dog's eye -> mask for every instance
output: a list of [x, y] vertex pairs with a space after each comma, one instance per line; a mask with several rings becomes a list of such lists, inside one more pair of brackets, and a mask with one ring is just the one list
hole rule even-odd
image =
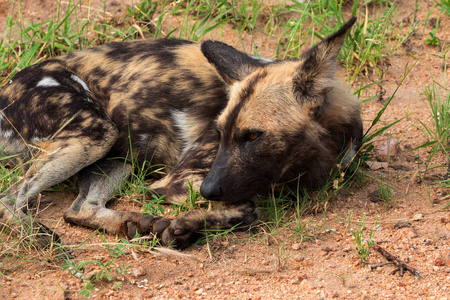
[[247, 140], [250, 141], [254, 141], [260, 137], [262, 133], [260, 132], [249, 132], [247, 135]]
[[250, 133], [248, 137], [249, 139], [249, 140], [253, 141], [257, 139], [259, 136], [259, 134], [257, 133]]

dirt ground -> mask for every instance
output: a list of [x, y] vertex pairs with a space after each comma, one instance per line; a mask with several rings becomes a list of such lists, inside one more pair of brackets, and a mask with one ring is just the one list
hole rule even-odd
[[[390, 59], [385, 79], [386, 100], [393, 93], [403, 76], [406, 66], [412, 66], [416, 58], [420, 58], [399, 89], [382, 119], [384, 125], [404, 117], [402, 121], [388, 131], [390, 138], [399, 141], [395, 157], [390, 159], [387, 168], [367, 171], [365, 182], [329, 203], [326, 212], [313, 215], [305, 214], [305, 233], [315, 236], [307, 240], [292, 235], [290, 228], [284, 228], [261, 239], [262, 233], [237, 232], [204, 244], [195, 245], [178, 254], [132, 250], [115, 260], [115, 269], [121, 266], [129, 267], [112, 281], [96, 282], [91, 297], [105, 299], [381, 299], [450, 299], [450, 210], [443, 208], [450, 203], [447, 190], [432, 183], [446, 169], [435, 169], [423, 174], [429, 149], [410, 150], [428, 141], [420, 121], [431, 126], [432, 120], [429, 107], [423, 99], [423, 91], [433, 78], [442, 85], [444, 79], [444, 74], [441, 48], [427, 45], [424, 40], [432, 28], [421, 25]], [[37, 257], [29, 263], [16, 262], [0, 276], [0, 299], [82, 299], [79, 290], [87, 284], [60, 268], [63, 262]], [[366, 264], [361, 263], [354, 250], [356, 244], [346, 222], [351, 213], [355, 230], [366, 213], [366, 228], [372, 228], [377, 217], [379, 226], [374, 238], [382, 247], [420, 272], [422, 280], [407, 272], [402, 277], [392, 273], [396, 267], [389, 265], [371, 271], [370, 266], [386, 263], [386, 258], [373, 250]], [[39, 219], [60, 235], [64, 243], [75, 246], [85, 241], [92, 235], [92, 230], [66, 224], [62, 218], [62, 213], [76, 197], [74, 192], [44, 194], [43, 199], [52, 199], [51, 204], [40, 212]], [[107, 262], [113, 257], [101, 246], [101, 239], [95, 234], [81, 249], [72, 251], [74, 263], [89, 259]], [[54, 7], [52, 1], [36, 0], [23, 0], [24, 15], [42, 21]], [[430, 18], [441, 18], [438, 34], [441, 45], [450, 43], [450, 18], [435, 9]], [[366, 129], [384, 104], [379, 101], [373, 100], [363, 104], [362, 114]], [[414, 1], [398, 0], [398, 19], [403, 21], [404, 31], [411, 21]], [[275, 44], [268, 36], [254, 34], [262, 56], [273, 57]], [[393, 187], [392, 204], [377, 201], [377, 184], [381, 179]], [[124, 14], [126, 5], [131, 5], [131, 0], [107, 1], [107, 11], [117, 18]], [[416, 22], [424, 22], [435, 1], [421, 0]], [[12, 11], [10, 1], [0, 0], [0, 31], [3, 32], [7, 15]], [[140, 211], [137, 203], [118, 200], [112, 205], [116, 209]], [[223, 41], [239, 48], [237, 36], [224, 34]], [[381, 151], [387, 136], [377, 140], [377, 151]], [[433, 166], [445, 163], [444, 157], [434, 157]], [[92, 7], [102, 7], [102, 1], [91, 1]], [[121, 282], [120, 289], [113, 288], [113, 282]], [[115, 242], [115, 237], [106, 235], [108, 241]], [[86, 274], [94, 272], [95, 268], [86, 268]], [[250, 37], [243, 35], [244, 42]], [[375, 93], [376, 86], [369, 93]]]

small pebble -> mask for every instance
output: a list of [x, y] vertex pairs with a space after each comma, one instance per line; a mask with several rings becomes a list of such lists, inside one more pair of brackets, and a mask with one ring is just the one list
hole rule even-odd
[[398, 140], [392, 138], [387, 141], [383, 142], [383, 144], [379, 147], [377, 152], [376, 155], [377, 160], [381, 162], [385, 162], [390, 161], [388, 160], [394, 158], [397, 156], [398, 152]]
[[371, 169], [372, 170], [387, 169], [388, 167], [388, 163], [386, 162], [370, 161], [366, 161], [367, 164]]
[[139, 266], [135, 268], [132, 271], [132, 275], [134, 278], [138, 278], [142, 276], [147, 274], [146, 270], [143, 267]]
[[444, 260], [442, 259], [444, 258], [439, 257], [435, 259], [433, 263], [436, 266], [445, 266], [446, 264]]
[[332, 290], [327, 290], [325, 293], [326, 298], [338, 298], [338, 293], [336, 291]]
[[297, 255], [293, 256], [293, 259], [298, 262], [300, 262], [304, 260], [304, 257], [300, 255]]
[[416, 213], [418, 214], [414, 214], [414, 216], [412, 218], [413, 221], [418, 221], [424, 219], [424, 215], [421, 213]]
[[311, 290], [316, 288], [318, 286], [313, 282], [309, 280], [305, 279], [303, 280], [302, 280], [300, 284], [299, 283], [300, 288], [307, 290]]
[[394, 238], [395, 240], [410, 239], [417, 237], [417, 233], [415, 229], [413, 228], [401, 228], [395, 233]]

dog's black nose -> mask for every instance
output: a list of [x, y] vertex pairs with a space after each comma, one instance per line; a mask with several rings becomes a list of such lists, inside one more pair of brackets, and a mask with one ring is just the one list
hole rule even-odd
[[222, 191], [222, 189], [220, 185], [206, 178], [202, 183], [200, 189], [200, 193], [205, 199], [215, 201], [219, 201], [221, 197]]

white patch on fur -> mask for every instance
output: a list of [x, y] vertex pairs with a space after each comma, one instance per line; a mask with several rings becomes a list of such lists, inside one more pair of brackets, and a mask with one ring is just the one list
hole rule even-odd
[[150, 138], [150, 134], [144, 133], [145, 134], [140, 134], [138, 135], [139, 139], [139, 144], [143, 147], [148, 147], [149, 140]]
[[199, 146], [199, 143], [194, 143], [188, 148], [189, 150], [194, 149]]
[[86, 91], [91, 92], [87, 84], [77, 76], [73, 74], [72, 74], [70, 78], [81, 85]]
[[274, 60], [269, 59], [261, 57], [250, 55], [248, 55], [252, 58], [256, 60], [258, 60], [264, 63], [268, 64], [274, 62]]
[[51, 137], [51, 135], [50, 135], [46, 137], [40, 137], [34, 136], [30, 139], [30, 143], [32, 144], [34, 143], [38, 143], [49, 140]]
[[342, 166], [345, 167], [349, 165], [353, 159], [354, 156], [356, 155], [357, 151], [358, 150], [356, 145], [353, 145], [349, 150], [346, 155], [344, 159], [342, 161]]
[[3, 114], [4, 113], [0, 112], [0, 137], [2, 134], [2, 122], [4, 118]]
[[[199, 143], [193, 143], [193, 144], [189, 146], [185, 146], [182, 151], [182, 154], [183, 154], [194, 149], [199, 146]], [[183, 157], [179, 162], [179, 164], [181, 164], [185, 162], [188, 158], [188, 157], [182, 155], [182, 157]]]
[[11, 137], [13, 135], [13, 131], [11, 130], [7, 130], [5, 131], [0, 131], [0, 137], [6, 138], [7, 139]]
[[85, 98], [84, 99], [84, 100], [90, 103], [94, 103], [94, 101], [88, 97], [87, 97]]
[[54, 87], [62, 85], [57, 81], [57, 80], [52, 77], [48, 76], [44, 76], [36, 85], [36, 87]]
[[[2, 126], [5, 118], [2, 111], [0, 111], [0, 137], [8, 139], [9, 138], [13, 135], [13, 131], [11, 130], [2, 130]], [[1, 146], [3, 145], [0, 145], [0, 149], [1, 151]]]
[[188, 118], [188, 114], [183, 111], [176, 110], [172, 111], [172, 118], [175, 124], [175, 127], [178, 128], [180, 134], [182, 138], [184, 144], [182, 153], [184, 153], [187, 149], [188, 145], [190, 141], [189, 136], [189, 130], [190, 128]]

